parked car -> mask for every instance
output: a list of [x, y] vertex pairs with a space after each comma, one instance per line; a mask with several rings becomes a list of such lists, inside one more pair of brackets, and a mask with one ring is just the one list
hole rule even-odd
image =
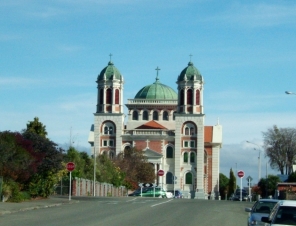
[[256, 202], [255, 203], [252, 208], [245, 208], [245, 212], [249, 212], [247, 223], [248, 226], [257, 225], [264, 225], [264, 224], [261, 220], [262, 217], [266, 217], [269, 216], [270, 213], [273, 208], [278, 202], [280, 200], [272, 199], [261, 199]]
[[282, 200], [278, 202], [271, 211], [269, 216], [265, 216], [261, 218], [261, 221], [267, 223], [271, 226], [284, 225], [296, 225], [296, 201], [288, 200]]
[[155, 197], [168, 198], [172, 198], [173, 196], [174, 195], [170, 192], [167, 192], [159, 187], [154, 187], [156, 188], [150, 187], [143, 187], [141, 192], [141, 188], [138, 189], [133, 192], [134, 193], [129, 194], [129, 196], [133, 196], [150, 197]]
[[[246, 190], [242, 189], [241, 191], [241, 189], [237, 189], [232, 199], [234, 201], [248, 201], [249, 197], [249, 196]], [[242, 193], [242, 197], [241, 195]]]
[[181, 191], [179, 190], [174, 190], [176, 191], [172, 190], [167, 191], [170, 192], [175, 195], [172, 196], [175, 198], [183, 198], [183, 195]]

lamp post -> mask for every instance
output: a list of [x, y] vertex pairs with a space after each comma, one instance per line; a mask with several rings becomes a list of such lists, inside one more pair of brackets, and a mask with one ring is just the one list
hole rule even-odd
[[255, 149], [253, 150], [258, 150], [259, 151], [258, 162], [258, 184], [261, 178], [261, 147], [257, 144], [253, 143], [249, 141], [245, 141], [248, 143], [258, 146], [260, 149], [253, 148]]
[[286, 94], [291, 95], [296, 95], [296, 93], [288, 91], [285, 91]]

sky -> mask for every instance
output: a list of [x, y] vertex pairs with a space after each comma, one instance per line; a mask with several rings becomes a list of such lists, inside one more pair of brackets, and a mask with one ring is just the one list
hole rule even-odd
[[220, 172], [228, 176], [231, 167], [235, 172], [242, 169], [245, 173], [244, 184], [246, 176], [251, 176], [255, 184], [258, 180], [258, 158], [260, 152], [261, 166], [261, 176], [279, 173], [270, 168], [264, 155], [262, 133], [276, 124], [279, 128], [296, 127], [296, 95], [286, 95], [285, 91], [296, 92], [296, 80], [295, 76], [296, 64], [296, 1], [254, 0], [245, 1], [235, 0], [224, 1], [218, 0], [115, 0], [56, 0], [48, 1], [28, 0], [0, 1], [0, 130], [20, 131], [25, 128], [27, 123], [37, 117], [46, 127], [50, 139], [62, 146], [67, 147], [72, 143], [78, 150], [90, 152], [90, 146], [87, 141], [96, 108], [97, 87], [96, 80], [99, 73], [108, 64], [112, 53], [112, 60], [124, 78], [124, 103], [133, 98], [141, 88], [154, 82], [156, 75], [155, 67], [160, 67], [159, 76], [160, 82], [177, 90], [177, 77], [191, 59], [204, 78], [204, 109], [206, 125], [215, 125], [218, 121], [223, 127], [223, 146], [220, 153]]

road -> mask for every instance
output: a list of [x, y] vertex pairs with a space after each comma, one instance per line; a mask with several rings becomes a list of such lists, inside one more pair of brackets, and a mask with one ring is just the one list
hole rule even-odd
[[245, 207], [250, 207], [253, 203], [243, 202], [209, 200], [177, 199], [146, 198], [136, 197], [113, 198], [91, 197], [78, 198], [76, 197], [72, 199], [79, 200], [79, 203], [67, 204], [50, 208], [39, 209], [3, 215], [0, 218], [1, 225], [7, 225], [11, 226], [18, 225], [26, 226], [39, 225], [45, 226], [50, 225], [69, 225], [74, 226], [99, 225], [116, 226], [121, 225], [134, 226], [163, 225], [177, 226], [184, 225], [189, 226], [193, 225], [204, 226], [237, 226], [246, 225], [246, 222], [248, 214], [244, 211]]

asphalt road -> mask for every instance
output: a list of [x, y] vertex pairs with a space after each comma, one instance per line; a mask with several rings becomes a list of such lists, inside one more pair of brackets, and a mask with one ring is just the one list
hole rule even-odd
[[253, 203], [228, 201], [206, 200], [178, 199], [144, 198], [138, 197], [110, 198], [90, 197], [76, 198], [80, 203], [69, 204], [48, 208], [39, 209], [9, 214], [4, 215], [0, 217], [0, 224], [12, 226], [17, 225], [27, 226], [38, 225], [46, 226], [49, 225], [69, 225], [74, 226], [79, 225], [97, 225], [116, 226], [121, 225], [134, 226], [141, 225], [145, 226], [158, 225], [168, 225], [172, 226], [177, 225], [184, 225], [189, 226], [193, 225], [204, 226], [227, 226], [237, 226], [246, 225], [248, 213], [244, 211], [245, 207], [250, 207]]

